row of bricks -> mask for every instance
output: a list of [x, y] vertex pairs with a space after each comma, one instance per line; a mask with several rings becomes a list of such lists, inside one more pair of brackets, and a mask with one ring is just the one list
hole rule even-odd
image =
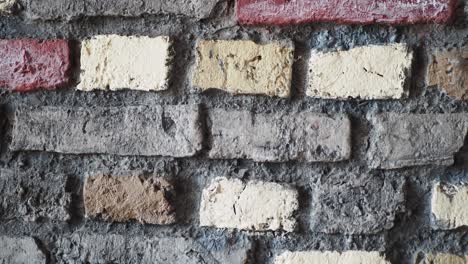
[[[412, 68], [413, 52], [404, 44], [388, 44], [359, 47], [346, 51], [324, 52], [312, 51], [309, 61], [309, 73], [306, 94], [310, 97], [340, 99], [354, 98], [367, 99], [399, 99], [408, 97], [409, 77]], [[294, 47], [275, 43], [261, 45], [248, 41], [203, 41], [198, 42], [196, 49], [197, 58], [192, 77], [192, 85], [200, 90], [219, 89], [235, 94], [257, 94], [281, 97], [290, 97], [294, 57]], [[170, 37], [126, 37], [114, 35], [99, 36], [83, 41], [81, 47], [81, 76], [77, 89], [85, 91], [130, 89], [149, 91], [161, 91], [169, 88], [168, 81], [173, 55]], [[70, 50], [67, 40], [53, 40], [43, 41], [28, 39], [18, 40], [0, 40], [0, 86], [15, 91], [27, 91], [41, 88], [50, 89], [69, 84], [71, 74]], [[428, 85], [438, 85], [451, 96], [460, 99], [464, 99], [468, 90], [467, 83], [463, 81], [468, 77], [467, 65], [468, 52], [464, 47], [456, 50], [435, 52], [428, 71]]]
[[[198, 264], [202, 263], [213, 264], [217, 263], [230, 264], [240, 264], [251, 263], [253, 251], [251, 242], [230, 244], [228, 250], [208, 249], [196, 240], [184, 238], [159, 238], [131, 237], [119, 235], [103, 235], [80, 233], [75, 233], [68, 237], [61, 237], [53, 243], [56, 248], [51, 254], [57, 263], [160, 263], [183, 264]], [[274, 257], [274, 264], [324, 264], [390, 264], [391, 262], [387, 260], [385, 254], [375, 251], [356, 251], [358, 250], [340, 252], [332, 251], [278, 251]], [[23, 237], [17, 238], [5, 236], [0, 236], [0, 259], [0, 263], [19, 264], [43, 264], [47, 263], [45, 254], [40, 249], [36, 241], [30, 237]], [[459, 256], [446, 253], [424, 253], [420, 252], [414, 258], [413, 264], [467, 264], [468, 256]], [[195, 253], [197, 257], [193, 257]]]
[[[353, 1], [341, 0], [336, 0], [317, 2], [313, 0], [297, 0], [293, 1], [277, 0], [237, 0], [237, 18], [240, 24], [294, 24], [312, 22], [366, 23], [405, 24], [423, 22], [447, 22], [454, 16], [457, 0], [382, 0], [378, 1], [368, 0]], [[132, 4], [122, 0], [117, 1], [111, 5], [90, 1], [77, 3], [72, 0], [49, 0], [39, 3], [32, 0], [23, 0], [26, 16], [36, 19], [66, 19], [87, 16], [140, 16], [144, 14], [180, 14], [201, 19], [211, 17], [213, 12], [221, 1], [217, 0], [203, 0], [191, 1], [177, 0], [172, 3], [166, 3], [160, 0], [143, 0], [139, 3]], [[0, 13], [8, 14], [19, 8], [16, 0], [3, 0], [0, 4]]]
[[[310, 231], [332, 234], [376, 234], [392, 228], [397, 214], [405, 211], [406, 196], [405, 180], [382, 176], [368, 175], [347, 175], [350, 182], [341, 187], [337, 187], [345, 175], [332, 175], [327, 179], [313, 186], [311, 208], [305, 208], [299, 201], [298, 187], [289, 184], [254, 180], [248, 181], [233, 178], [221, 177], [215, 178], [203, 184], [201, 193], [192, 195], [201, 196], [198, 212], [200, 226], [243, 230], [256, 232], [271, 231], [293, 232], [297, 230], [298, 221], [297, 217], [303, 210], [310, 211]], [[177, 180], [171, 180], [154, 175], [140, 175], [130, 173], [124, 175], [95, 174], [86, 177], [80, 200], [84, 202], [85, 214], [88, 218], [114, 222], [138, 221], [143, 224], [167, 225], [186, 222], [176, 216], [182, 215], [176, 205], [183, 203], [184, 195], [176, 191]], [[26, 221], [35, 221], [39, 219], [66, 221], [70, 219], [70, 206], [73, 202], [71, 193], [65, 188], [69, 176], [46, 174], [28, 171], [14, 171], [3, 169], [0, 173], [1, 178], [0, 187], [4, 201], [0, 218], [5, 219], [22, 219]], [[432, 189], [431, 210], [432, 227], [436, 230], [449, 230], [468, 226], [468, 209], [466, 205], [468, 198], [468, 183], [457, 183], [435, 182]], [[18, 191], [17, 182], [28, 191], [23, 193], [21, 200], [26, 201], [30, 198], [39, 201], [49, 201], [45, 203], [19, 203], [17, 199]], [[359, 206], [367, 201], [373, 201], [373, 206]], [[31, 182], [37, 178], [37, 183], [25, 183], [26, 178]], [[373, 192], [368, 188], [380, 189]]]
[[[352, 159], [352, 126], [347, 114], [323, 114], [306, 111], [295, 113], [253, 113], [249, 111], [214, 108], [202, 113], [198, 105], [167, 105], [165, 106], [143, 106], [86, 108], [54, 107], [18, 108], [15, 113], [11, 135], [10, 150], [15, 151], [43, 151], [70, 154], [107, 154], [125, 156], [156, 156], [189, 157], [199, 154], [205, 148], [209, 148], [208, 155], [210, 159], [247, 159], [259, 162], [285, 162], [289, 161], [312, 162], [333, 162], [346, 161]], [[463, 113], [445, 114], [413, 114], [383, 113], [368, 116], [371, 126], [369, 137], [370, 144], [367, 153], [367, 163], [370, 168], [391, 169], [421, 165], [431, 165], [448, 166], [453, 165], [455, 155], [464, 145], [464, 139], [468, 131], [468, 115]]]

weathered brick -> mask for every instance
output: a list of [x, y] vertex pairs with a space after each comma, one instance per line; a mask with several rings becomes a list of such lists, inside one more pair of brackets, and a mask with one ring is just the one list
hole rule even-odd
[[70, 219], [69, 209], [71, 201], [71, 195], [66, 188], [68, 177], [64, 175], [49, 173], [43, 173], [36, 170], [16, 171], [5, 169], [0, 170], [0, 191], [1, 195], [0, 202], [0, 219], [21, 219], [27, 221], [35, 221], [41, 218], [45, 218], [55, 220], [65, 221]]
[[197, 106], [184, 106], [163, 106], [115, 107], [103, 108], [99, 107], [91, 108], [44, 107], [34, 108], [22, 108], [17, 110], [12, 135], [13, 139], [10, 148], [15, 151], [26, 150], [46, 151], [75, 154], [92, 153], [99, 153], [120, 155], [163, 156], [185, 157], [193, 155], [201, 149], [202, 135], [198, 121], [199, 113]]
[[407, 114], [386, 113], [371, 116], [370, 119], [373, 127], [370, 137], [370, 147], [368, 153], [368, 159], [369, 165], [373, 168], [390, 169], [420, 165], [443, 165], [448, 166], [453, 164], [454, 160], [454, 154], [457, 153], [464, 144], [464, 139], [467, 133], [468, 127], [468, 116], [465, 114]]
[[211, 122], [212, 147], [209, 153], [210, 158], [229, 159], [245, 158], [257, 161], [265, 161], [278, 162], [294, 160], [313, 162], [321, 161], [326, 162], [340, 161], [348, 159], [351, 154], [351, 147], [350, 143], [351, 131], [350, 120], [344, 115], [336, 115], [332, 116], [309, 112], [303, 112], [291, 114], [285, 113], [263, 114], [254, 114], [248, 111], [232, 111], [220, 109], [212, 109], [209, 114]]
[[409, 94], [405, 86], [406, 78], [410, 72], [413, 55], [405, 44], [390, 44], [381, 46], [375, 45], [354, 48], [348, 51], [324, 52], [313, 51], [310, 58], [309, 65], [309, 77], [307, 90], [306, 92], [308, 96], [327, 98], [335, 98], [344, 99], [349, 98], [374, 99], [397, 99], [405, 97]]
[[468, 226], [468, 184], [455, 185], [443, 183], [436, 183], [432, 191], [431, 209], [433, 217], [433, 221], [436, 229], [453, 229], [464, 226]]
[[81, 234], [76, 233], [69, 237], [65, 237], [57, 240], [54, 254], [58, 263], [76, 264], [81, 263], [136, 263], [147, 264], [160, 263], [183, 264], [216, 264], [220, 263], [233, 264], [242, 264], [246, 263], [250, 247], [250, 242], [229, 243], [224, 243], [224, 248], [219, 242], [215, 248], [207, 248], [197, 241], [185, 238], [152, 238], [111, 235]]
[[448, 51], [435, 51], [432, 57], [432, 61], [429, 67], [428, 78], [428, 85], [436, 85], [448, 94], [448, 95], [460, 100], [468, 100], [468, 48], [464, 47], [463, 49], [459, 49]]
[[0, 15], [7, 15], [11, 14], [13, 10], [17, 3], [16, 2], [18, 1], [14, 0], [0, 0]]
[[438, 254], [429, 254], [415, 261], [415, 264], [467, 264], [468, 262], [468, 256], [460, 256], [442, 253]]
[[167, 89], [169, 67], [171, 58], [170, 51], [170, 42], [169, 37], [130, 37], [114, 35], [103, 35], [87, 40], [83, 40], [81, 48], [81, 71], [80, 82], [77, 89], [87, 91], [98, 89], [104, 90], [108, 89], [113, 90], [128, 89], [150, 91], [158, 91]]
[[212, 88], [218, 88], [234, 94], [263, 94], [271, 96], [285, 97], [289, 97], [291, 82], [293, 58], [293, 48], [275, 43], [259, 45], [251, 41], [222, 41], [200, 41], [197, 46], [197, 60], [192, 80], [192, 84], [200, 89], [205, 90]]
[[384, 255], [378, 252], [354, 251], [346, 251], [341, 253], [334, 251], [324, 251], [326, 252], [315, 251], [291, 252], [287, 251], [280, 255], [275, 258], [275, 264], [321, 264], [325, 263], [336, 264], [390, 264], [390, 262], [386, 260]]
[[313, 232], [318, 232], [334, 234], [338, 233], [353, 234], [376, 234], [391, 229], [394, 225], [394, 221], [397, 214], [405, 211], [405, 180], [391, 175], [380, 174], [376, 175], [366, 174], [346, 173], [334, 173], [321, 177], [319, 181], [315, 181], [312, 185], [311, 216], [310, 226]]
[[69, 43], [65, 40], [44, 40], [22, 39], [17, 39], [13, 40], [0, 40], [0, 88], [4, 88], [15, 91], [27, 91], [36, 90], [40, 88], [49, 89], [54, 89], [65, 85], [70, 82], [69, 73], [71, 65]]
[[134, 17], [149, 14], [168, 14], [183, 15], [200, 19], [210, 17], [219, 1], [215, 0], [174, 0], [170, 1], [162, 0], [146, 0], [138, 1], [116, 0], [112, 1], [86, 0], [79, 1], [73, 0], [43, 0], [39, 1], [33, 0], [25, 0], [25, 11], [27, 16], [32, 19], [50, 20], [57, 19], [77, 19], [81, 17], [108, 16], [119, 16]]
[[327, 1], [305, 0], [285, 1], [287, 0], [238, 0], [237, 7], [237, 13], [238, 21], [243, 24], [294, 24], [312, 22], [329, 22], [366, 24], [371, 23], [401, 24], [431, 22], [446, 22], [453, 16], [457, 0], [382, 0], [378, 1], [372, 0], [333, 0]]
[[135, 176], [124, 176], [114, 177], [106, 175], [89, 176], [86, 180], [83, 193], [86, 213], [87, 217], [100, 217], [108, 221], [124, 222], [132, 220], [137, 220], [141, 223], [158, 224], [171, 224], [175, 222], [175, 209], [172, 205], [168, 197], [174, 192], [173, 186], [165, 180], [161, 178], [146, 178]]
[[213, 226], [219, 228], [234, 228], [259, 231], [276, 230], [294, 231], [296, 224], [296, 220], [293, 215], [298, 208], [298, 192], [294, 189], [288, 186], [276, 183], [262, 182], [251, 182], [245, 183], [238, 179], [229, 179], [221, 177], [216, 179], [208, 186], [203, 190], [200, 211], [200, 226]]
[[4, 236], [0, 236], [0, 263], [11, 264], [46, 264], [46, 257], [44, 253], [40, 250], [37, 244], [32, 237], [26, 237], [16, 238]]

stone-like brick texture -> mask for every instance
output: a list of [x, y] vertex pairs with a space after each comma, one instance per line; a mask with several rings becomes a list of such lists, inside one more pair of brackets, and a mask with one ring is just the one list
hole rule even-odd
[[261, 161], [280, 162], [294, 160], [309, 162], [325, 161], [330, 162], [346, 160], [351, 156], [351, 127], [350, 120], [344, 115], [327, 116], [328, 115], [309, 112], [264, 114], [254, 114], [248, 111], [234, 111], [219, 109], [213, 109], [208, 113], [211, 124], [212, 146], [208, 156], [217, 159], [228, 159], [243, 158]]
[[160, 263], [183, 264], [216, 264], [220, 263], [233, 264], [243, 264], [247, 262], [248, 254], [251, 246], [249, 242], [244, 242], [227, 246], [226, 250], [208, 249], [196, 241], [185, 238], [147, 238], [139, 236], [135, 237], [109, 234], [110, 235], [84, 234], [76, 233], [69, 237], [62, 237], [56, 243], [56, 251], [54, 255], [58, 263], [76, 264], [81, 263], [138, 263], [145, 264]]
[[468, 116], [465, 114], [407, 114], [386, 113], [371, 116], [370, 119], [373, 127], [370, 137], [370, 147], [368, 153], [368, 157], [369, 165], [373, 168], [391, 169], [419, 165], [443, 165], [448, 166], [454, 164], [454, 155], [462, 148], [468, 129]]
[[23, 171], [18, 170], [0, 169], [0, 220], [14, 220], [35, 221], [43, 219], [65, 221], [70, 219], [69, 208], [71, 203], [72, 195], [67, 191], [66, 186], [69, 177], [62, 174], [44, 173], [31, 169]]
[[7, 15], [11, 14], [15, 6], [17, 1], [15, 0], [0, 0], [0, 15]]
[[98, 89], [104, 90], [108, 89], [111, 90], [128, 89], [150, 91], [158, 91], [167, 89], [169, 66], [171, 62], [170, 47], [171, 43], [168, 37], [130, 37], [114, 35], [98, 36], [91, 39], [83, 41], [81, 45], [81, 71], [80, 82], [76, 89], [87, 91]]
[[460, 100], [464, 100], [468, 99], [468, 48], [462, 48], [464, 49], [444, 50], [437, 50], [432, 55], [432, 61], [429, 67], [428, 78], [428, 85], [436, 85], [450, 96]]
[[27, 237], [17, 238], [5, 236], [0, 236], [0, 263], [5, 264], [46, 264], [46, 257], [44, 253], [38, 248], [37, 244], [32, 237]]
[[197, 60], [192, 80], [192, 84], [200, 89], [205, 90], [212, 88], [216, 88], [224, 90], [234, 94], [263, 94], [271, 96], [286, 97], [290, 95], [291, 80], [292, 76], [293, 52], [294, 48], [275, 43], [262, 45], [256, 44], [251, 41], [200, 41], [197, 46]]
[[444, 253], [441, 253], [437, 254], [429, 254], [420, 258], [416, 260], [415, 264], [464, 264], [468, 263], [468, 257], [466, 256], [460, 256], [449, 254]]
[[436, 183], [433, 188], [432, 193], [431, 209], [435, 228], [442, 229], [453, 229], [464, 226], [468, 226], [468, 184], [461, 184], [457, 185], [445, 183]]
[[298, 198], [298, 193], [294, 188], [276, 183], [262, 182], [249, 182], [245, 183], [238, 179], [229, 179], [221, 177], [216, 179], [208, 186], [203, 191], [200, 209], [200, 226], [212, 226], [220, 228], [234, 228], [258, 231], [277, 230], [294, 231], [296, 224], [296, 220], [294, 214], [299, 207]]
[[0, 88], [4, 88], [14, 91], [29, 91], [41, 88], [48, 89], [54, 89], [69, 83], [69, 73], [71, 65], [70, 58], [70, 51], [68, 41], [64, 40], [45, 40], [23, 39], [5, 40], [0, 40]]
[[98, 153], [122, 155], [163, 156], [185, 157], [194, 155], [201, 147], [202, 137], [199, 125], [198, 114], [198, 106], [156, 106], [150, 107], [140, 106], [138, 107], [81, 108], [50, 107], [30, 108], [22, 108], [16, 111], [11, 149], [16, 151], [25, 150], [33, 150], [75, 154]]
[[390, 262], [386, 260], [384, 256], [378, 252], [354, 251], [347, 251], [342, 253], [336, 252], [327, 251], [323, 252], [317, 251], [304, 251], [302, 252], [285, 252], [275, 258], [275, 264], [325, 264], [323, 263], [344, 264], [390, 264]]
[[141, 223], [158, 224], [171, 224], [175, 222], [175, 209], [169, 200], [169, 196], [173, 195], [174, 190], [172, 184], [161, 178], [146, 178], [134, 176], [119, 176], [99, 175], [87, 177], [83, 194], [86, 213], [87, 217], [100, 217], [108, 221], [124, 222], [132, 220], [137, 220]]
[[339, 233], [354, 234], [374, 234], [393, 228], [396, 215], [405, 211], [406, 194], [405, 191], [405, 182], [403, 178], [392, 175], [379, 174], [333, 173], [312, 184], [311, 219], [311, 227], [313, 232], [321, 232], [333, 234]]
[[332, 0], [328, 1], [306, 0], [285, 1], [285, 0], [266, 1], [250, 0], [238, 0], [237, 9], [237, 16], [240, 23], [245, 24], [293, 24], [311, 22], [328, 22], [351, 23], [375, 23], [402, 24], [426, 22], [447, 22], [453, 15], [457, 1], [455, 0], [437, 0], [431, 1], [409, 0], [384, 0], [380, 1], [368, 0], [351, 1], [345, 0]]
[[313, 51], [309, 61], [309, 69], [308, 86], [306, 92], [308, 96], [326, 98], [334, 98], [345, 99], [349, 98], [374, 99], [398, 99], [408, 96], [408, 91], [406, 81], [411, 69], [413, 56], [406, 45], [402, 44], [392, 44], [388, 45], [374, 45], [355, 48], [348, 51], [324, 52]]

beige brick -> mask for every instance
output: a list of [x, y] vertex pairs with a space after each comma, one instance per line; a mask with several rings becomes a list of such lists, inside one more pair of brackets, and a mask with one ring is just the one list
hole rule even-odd
[[333, 264], [390, 264], [390, 262], [386, 261], [384, 256], [377, 252], [355, 251], [349, 251], [341, 253], [328, 251], [324, 252], [317, 251], [301, 252], [290, 252], [288, 251], [280, 255], [275, 258], [275, 264], [322, 264], [326, 263]]
[[468, 226], [468, 184], [452, 185], [453, 184], [436, 183], [433, 188], [432, 195], [432, 200], [431, 207], [434, 221], [436, 228], [445, 229], [454, 229], [463, 226]]
[[440, 253], [442, 254], [434, 254], [436, 255], [431, 254], [427, 255], [423, 258], [421, 260], [417, 260], [416, 263], [419, 264], [468, 264], [468, 257], [466, 256], [460, 256], [448, 254]]
[[413, 55], [404, 44], [392, 44], [380, 46], [374, 45], [355, 48], [348, 51], [324, 52], [313, 51], [309, 63], [309, 77], [307, 90], [306, 92], [308, 96], [324, 98], [343, 99], [351, 98], [372, 99], [399, 99], [407, 96], [408, 92], [405, 86], [406, 77], [410, 72]]
[[150, 91], [157, 91], [167, 89], [169, 65], [171, 57], [170, 52], [170, 42], [169, 37], [162, 36], [153, 38], [147, 37], [129, 37], [114, 35], [102, 35], [82, 42], [81, 53], [81, 71], [80, 82], [77, 89], [85, 91], [89, 91], [97, 89], [104, 90], [113, 90], [128, 89]]
[[86, 215], [93, 218], [100, 217], [108, 221], [123, 222], [133, 220], [137, 220], [142, 223], [157, 224], [171, 224], [175, 222], [175, 211], [171, 203], [167, 198], [169, 194], [173, 192], [173, 186], [163, 179], [157, 178], [145, 178], [134, 176], [123, 176], [117, 177], [98, 175], [98, 176], [87, 177], [84, 188], [84, 198]]
[[262, 182], [251, 182], [245, 183], [238, 179], [229, 179], [221, 177], [216, 179], [207, 187], [203, 190], [200, 211], [200, 226], [212, 226], [220, 228], [233, 228], [258, 231], [277, 230], [293, 231], [296, 225], [296, 221], [293, 215], [298, 208], [298, 194], [296, 190], [290, 187], [276, 183]]
[[460, 100], [468, 100], [468, 48], [466, 47], [463, 49], [457, 49], [449, 51], [445, 51], [439, 50], [434, 52], [432, 56], [432, 62], [429, 67], [428, 76], [428, 86], [436, 85], [450, 96]]
[[235, 94], [262, 94], [271, 96], [288, 97], [290, 92], [293, 58], [293, 48], [274, 43], [263, 45], [259, 45], [249, 41], [203, 41], [198, 42], [197, 49], [197, 61], [192, 80], [192, 84], [202, 90], [206, 90], [212, 88], [220, 89]]

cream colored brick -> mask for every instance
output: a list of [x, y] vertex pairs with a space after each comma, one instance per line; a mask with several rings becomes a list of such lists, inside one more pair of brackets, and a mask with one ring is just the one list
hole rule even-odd
[[385, 260], [385, 257], [378, 252], [354, 251], [348, 251], [343, 253], [327, 251], [325, 252], [316, 251], [302, 252], [290, 252], [288, 251], [280, 255], [275, 258], [275, 264], [343, 264], [390, 264], [390, 262]]
[[454, 229], [463, 226], [468, 226], [468, 184], [456, 185], [436, 183], [434, 186], [432, 193], [432, 212], [436, 226], [436, 228], [445, 229]]
[[418, 263], [416, 264], [468, 264], [468, 257], [466, 256], [460, 256], [441, 253], [443, 254], [439, 254], [433, 255], [434, 254], [427, 255], [421, 260], [416, 262]]
[[314, 97], [344, 99], [348, 98], [375, 99], [399, 99], [407, 96], [409, 92], [405, 88], [405, 84], [406, 78], [411, 69], [411, 65], [413, 56], [406, 45], [402, 44], [392, 44], [380, 46], [374, 45], [355, 48], [348, 51], [339, 51], [326, 53], [313, 51], [309, 63], [309, 77], [306, 95]]
[[285, 97], [289, 97], [290, 92], [293, 58], [293, 48], [274, 43], [263, 45], [259, 45], [249, 41], [200, 41], [197, 46], [197, 61], [192, 80], [192, 84], [196, 87], [205, 90], [212, 88], [220, 89], [235, 94], [262, 94], [272, 96]]
[[293, 215], [298, 208], [298, 194], [296, 190], [290, 187], [276, 183], [262, 182], [251, 182], [245, 183], [238, 179], [229, 179], [221, 177], [216, 179], [207, 187], [203, 190], [200, 211], [200, 226], [212, 226], [220, 228], [234, 228], [258, 231], [277, 230], [293, 231], [296, 225], [296, 221]]
[[15, 0], [0, 0], [0, 14], [4, 14], [8, 15], [11, 14], [13, 8], [16, 4], [17, 1]]
[[128, 89], [150, 91], [157, 91], [167, 89], [169, 65], [171, 57], [170, 52], [170, 41], [169, 37], [164, 36], [152, 38], [148, 37], [129, 37], [114, 35], [107, 35], [105, 36], [97, 36], [91, 39], [82, 42], [81, 53], [81, 71], [80, 82], [77, 89], [85, 91], [98, 90], [113, 90]]

